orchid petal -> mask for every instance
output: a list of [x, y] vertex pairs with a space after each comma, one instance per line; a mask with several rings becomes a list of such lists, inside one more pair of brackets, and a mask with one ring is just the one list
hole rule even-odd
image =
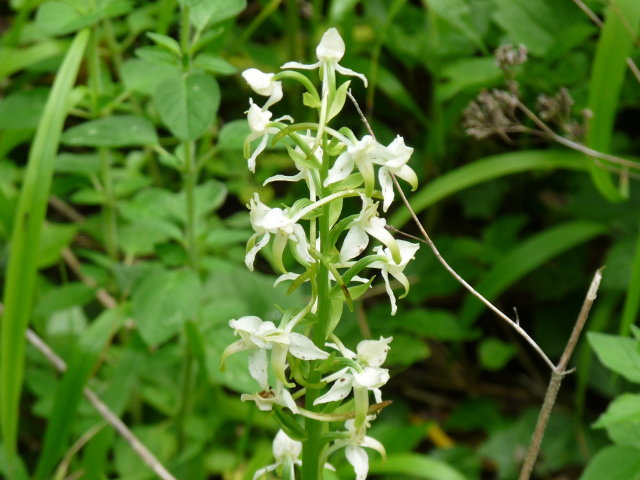
[[291, 394], [288, 390], [284, 389], [281, 392], [281, 405], [288, 408], [293, 413], [298, 414], [299, 412], [298, 408]]
[[255, 316], [244, 316], [237, 319], [233, 319], [228, 322], [229, 326], [237, 332], [255, 333], [259, 328], [263, 322], [259, 317]]
[[288, 62], [279, 67], [282, 69], [295, 69], [310, 70], [315, 69], [320, 67], [321, 63], [317, 62], [313, 64], [304, 64], [297, 62]]
[[381, 338], [378, 340], [364, 340], [360, 341], [357, 347], [358, 358], [366, 365], [372, 367], [380, 367], [385, 361], [388, 353], [390, 349], [389, 344], [393, 339], [393, 337]]
[[401, 257], [399, 247], [396, 240], [386, 228], [386, 220], [379, 217], [371, 217], [365, 229], [366, 232], [387, 246], [393, 257], [396, 262], [401, 262]]
[[275, 463], [270, 465], [269, 465], [256, 471], [253, 477], [253, 480], [257, 480], [264, 476], [267, 473], [274, 471], [279, 465], [279, 463]]
[[298, 333], [292, 332], [290, 335], [290, 341], [289, 352], [295, 357], [304, 360], [312, 360], [325, 359], [329, 357], [329, 354], [320, 349], [307, 337]]
[[386, 451], [382, 443], [375, 439], [366, 435], [360, 444], [360, 446], [372, 449], [378, 451], [384, 460], [386, 457]]
[[355, 164], [353, 157], [348, 150], [339, 155], [331, 168], [329, 169], [327, 177], [324, 182], [325, 187], [333, 183], [339, 182], [344, 179], [353, 171]]
[[344, 67], [338, 64], [335, 64], [335, 70], [344, 75], [349, 76], [355, 76], [359, 78], [363, 81], [365, 87], [369, 86], [368, 85], [368, 82], [366, 76], [360, 73], [354, 71], [350, 69]]
[[356, 474], [356, 480], [365, 480], [367, 476], [369, 468], [369, 460], [367, 455], [364, 449], [357, 446], [346, 446], [345, 453], [346, 457], [349, 462], [353, 467]]
[[294, 385], [288, 381], [285, 375], [286, 361], [287, 354], [288, 350], [288, 345], [280, 344], [274, 344], [272, 349], [271, 358], [271, 363], [273, 371], [277, 379], [281, 381], [282, 383], [288, 387], [293, 387]]
[[252, 348], [252, 347], [248, 345], [244, 340], [237, 340], [226, 347], [222, 354], [220, 362], [220, 370], [224, 370], [225, 366], [225, 362], [227, 358], [235, 353], [246, 350]]
[[385, 289], [390, 299], [391, 307], [391, 315], [394, 316], [397, 310], [396, 299], [392, 289], [389, 282], [389, 278], [387, 270], [383, 269], [382, 268], [381, 273], [385, 283]]
[[383, 211], [386, 212], [393, 201], [395, 197], [394, 187], [392, 179], [389, 172], [387, 168], [383, 166], [379, 169], [378, 174], [378, 178], [380, 185], [383, 197]]
[[369, 237], [363, 228], [356, 224], [350, 228], [343, 242], [339, 257], [341, 262], [346, 262], [360, 255], [366, 248], [369, 242]]
[[348, 396], [352, 389], [352, 382], [345, 377], [340, 378], [334, 383], [329, 391], [323, 395], [319, 397], [314, 401], [314, 405], [336, 401], [342, 400]]
[[247, 160], [248, 169], [253, 173], [255, 173], [256, 159], [257, 157], [266, 147], [268, 139], [268, 135], [266, 132], [262, 137], [260, 142], [251, 156]]
[[252, 378], [256, 380], [262, 388], [268, 389], [267, 359], [267, 355], [265, 349], [256, 349], [249, 357], [249, 372]]

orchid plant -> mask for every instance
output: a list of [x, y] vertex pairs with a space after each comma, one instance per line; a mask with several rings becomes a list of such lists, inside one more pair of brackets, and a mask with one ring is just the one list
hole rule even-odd
[[[260, 410], [273, 412], [281, 428], [274, 441], [275, 463], [257, 471], [253, 479], [261, 478], [269, 472], [279, 473], [284, 478], [295, 478], [297, 470], [303, 480], [321, 480], [332, 455], [342, 450], [353, 467], [357, 480], [366, 479], [369, 467], [367, 447], [385, 455], [383, 444], [365, 434], [383, 405], [381, 388], [389, 381], [389, 371], [383, 367], [392, 337], [361, 341], [353, 352], [334, 334], [346, 303], [348, 307], [371, 286], [374, 277], [364, 278], [365, 271], [380, 271], [390, 300], [392, 316], [397, 311], [396, 302], [389, 276], [399, 281], [406, 295], [410, 286], [403, 271], [418, 249], [419, 245], [395, 239], [386, 227], [386, 220], [379, 215], [379, 199], [385, 212], [394, 200], [392, 174], [408, 182], [414, 190], [417, 186], [417, 176], [407, 163], [413, 151], [399, 135], [390, 145], [384, 146], [369, 134], [359, 139], [349, 128], [334, 128], [330, 123], [344, 107], [350, 79], [338, 85], [336, 73], [358, 78], [367, 84], [366, 76], [339, 65], [346, 47], [338, 31], [333, 27], [325, 33], [316, 49], [318, 62], [310, 65], [287, 62], [278, 73], [263, 73], [253, 67], [242, 74], [254, 93], [268, 98], [262, 108], [251, 99], [247, 117], [251, 132], [245, 142], [245, 156], [250, 170], [254, 173], [257, 159], [269, 144], [284, 143], [297, 173], [289, 176], [276, 175], [265, 181], [305, 182], [310, 194], [286, 208], [266, 206], [256, 193], [248, 206], [254, 233], [247, 244], [246, 265], [252, 271], [257, 253], [271, 245], [273, 264], [282, 274], [275, 283], [290, 282], [290, 292], [309, 281], [311, 294], [308, 303], [298, 309], [283, 312], [279, 325], [251, 315], [229, 321], [239, 339], [227, 347], [222, 356], [222, 365], [234, 353], [249, 349], [248, 370], [261, 389], [254, 394], [242, 394], [241, 401], [254, 401]], [[303, 104], [317, 112], [318, 121], [299, 123], [286, 114], [272, 121], [271, 108], [283, 98], [282, 80], [298, 81], [304, 87]], [[320, 93], [309, 78], [296, 70], [318, 70], [321, 83]], [[287, 245], [298, 266], [288, 271], [283, 258]], [[357, 214], [343, 216], [343, 206], [352, 201]], [[372, 241], [381, 243], [367, 252]]]

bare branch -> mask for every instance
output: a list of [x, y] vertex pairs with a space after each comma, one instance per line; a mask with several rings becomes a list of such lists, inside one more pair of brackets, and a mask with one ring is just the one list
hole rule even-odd
[[[160, 462], [150, 450], [145, 446], [104, 402], [90, 388], [85, 387], [83, 391], [85, 396], [93, 406], [100, 414], [118, 433], [130, 446], [134, 451], [153, 472], [162, 480], [177, 480]], [[63, 372], [68, 368], [65, 363], [33, 330], [28, 329], [26, 334], [28, 341], [50, 361], [58, 371]]]
[[[553, 363], [539, 346], [527, 333], [519, 324], [504, 313], [478, 292], [453, 269], [443, 257], [421, 223], [398, 182], [396, 176], [391, 174], [395, 187], [402, 199], [405, 206], [409, 211], [424, 240], [438, 260], [449, 273], [471, 293], [502, 319], [508, 323], [517, 333], [525, 339], [540, 356], [553, 371], [556, 367]], [[372, 138], [376, 137], [353, 96], [348, 92], [349, 97], [354, 104]]]
[[568, 374], [574, 370], [567, 371], [567, 367], [572, 354], [576, 346], [582, 330], [587, 320], [591, 308], [596, 297], [602, 276], [603, 267], [596, 271], [569, 339], [558, 364], [553, 370], [534, 432], [523, 463], [518, 480], [529, 480], [539, 453], [541, 443], [563, 379]]

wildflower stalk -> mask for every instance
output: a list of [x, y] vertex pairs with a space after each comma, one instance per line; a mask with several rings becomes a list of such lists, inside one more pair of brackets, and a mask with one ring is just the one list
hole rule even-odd
[[[392, 338], [360, 341], [355, 352], [348, 349], [334, 332], [345, 302], [351, 310], [354, 300], [369, 288], [372, 280], [359, 276], [365, 268], [379, 269], [389, 296], [392, 316], [397, 307], [389, 276], [394, 277], [408, 291], [409, 285], [403, 270], [416, 253], [419, 245], [395, 240], [385, 228], [386, 221], [379, 216], [379, 203], [373, 199], [382, 197], [385, 212], [394, 198], [391, 177], [395, 175], [417, 187], [417, 176], [407, 164], [412, 151], [399, 136], [387, 147], [368, 135], [359, 140], [348, 128], [332, 128], [328, 126], [344, 106], [349, 80], [338, 85], [336, 74], [359, 77], [366, 86], [366, 77], [340, 65], [345, 46], [336, 29], [329, 29], [316, 49], [317, 63], [308, 65], [292, 62], [283, 65], [284, 71], [274, 75], [250, 68], [242, 74], [256, 94], [269, 97], [261, 108], [251, 98], [247, 118], [251, 132], [244, 144], [249, 170], [255, 171], [257, 157], [270, 144], [283, 143], [298, 173], [294, 175], [276, 175], [264, 181], [306, 182], [310, 195], [285, 208], [272, 208], [262, 203], [257, 192], [249, 203], [251, 223], [255, 232], [248, 241], [245, 264], [252, 271], [257, 253], [271, 243], [273, 264], [282, 274], [276, 282], [291, 281], [290, 292], [309, 281], [312, 297], [304, 307], [283, 312], [279, 325], [253, 315], [230, 320], [229, 325], [240, 338], [227, 347], [222, 355], [221, 369], [230, 355], [249, 349], [248, 371], [262, 389], [257, 393], [241, 395], [241, 401], [253, 401], [260, 410], [272, 411], [281, 428], [273, 442], [274, 463], [258, 470], [252, 479], [258, 479], [271, 472], [288, 479], [295, 478], [297, 464], [303, 480], [322, 480], [329, 456], [342, 450], [356, 472], [356, 480], [364, 480], [368, 472], [368, 457], [364, 447], [376, 450], [384, 456], [384, 446], [366, 434], [372, 420], [388, 403], [383, 402], [380, 389], [389, 379], [388, 369], [383, 368]], [[318, 122], [297, 123], [289, 114], [273, 120], [269, 108], [283, 98], [282, 80], [297, 81], [304, 89], [303, 104], [316, 111]], [[306, 76], [294, 70], [318, 70], [322, 85], [320, 94]], [[352, 202], [361, 212], [341, 218], [343, 203]], [[298, 265], [288, 272], [284, 256], [287, 245]], [[372, 239], [382, 243], [366, 256], [367, 247]], [[370, 405], [370, 392], [374, 396], [376, 404]], [[296, 404], [304, 398], [305, 409]], [[380, 191], [376, 190], [376, 167]]]

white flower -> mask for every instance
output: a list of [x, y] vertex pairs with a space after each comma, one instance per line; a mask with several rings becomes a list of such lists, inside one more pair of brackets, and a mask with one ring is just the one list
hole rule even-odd
[[290, 116], [283, 116], [271, 122], [272, 113], [265, 108], [261, 108], [250, 99], [250, 106], [246, 112], [248, 122], [251, 132], [244, 141], [245, 156], [249, 154], [250, 144], [254, 140], [260, 138], [260, 142], [253, 153], [249, 157], [247, 161], [249, 170], [254, 174], [255, 170], [256, 158], [266, 147], [269, 135], [278, 133], [279, 129], [271, 124], [285, 120], [294, 121]]
[[256, 350], [249, 356], [249, 373], [259, 384], [264, 390], [268, 390], [268, 363], [266, 350], [272, 350], [271, 357], [271, 362], [275, 377], [284, 384], [289, 385], [285, 377], [286, 359], [287, 353], [303, 360], [327, 359], [329, 354], [316, 347], [310, 339], [301, 334], [278, 328], [271, 321], [262, 321], [258, 316], [246, 316], [239, 319], [231, 319], [228, 325], [234, 329], [234, 334], [242, 337], [227, 347], [222, 354], [221, 365], [223, 366], [227, 357], [235, 353], [246, 350]]
[[383, 250], [379, 245], [373, 249], [382, 258], [373, 262], [368, 267], [380, 269], [385, 283], [385, 287], [390, 299], [392, 308], [390, 313], [394, 316], [397, 310], [396, 300], [390, 285], [389, 278], [389, 274], [401, 283], [405, 289], [404, 294], [399, 298], [403, 298], [409, 291], [409, 281], [403, 272], [410, 260], [414, 258], [415, 254], [419, 248], [419, 244], [416, 244], [401, 240], [397, 240], [401, 258], [400, 262], [396, 262], [388, 248]]
[[314, 405], [342, 400], [348, 396], [354, 388], [372, 391], [377, 404], [382, 401], [380, 388], [389, 381], [389, 374], [387, 369], [380, 368], [386, 358], [392, 337], [386, 338], [382, 337], [378, 340], [365, 340], [358, 343], [356, 354], [340, 345], [339, 349], [344, 357], [356, 360], [361, 368], [346, 367], [324, 378], [323, 382], [334, 382], [329, 391], [314, 401]]
[[386, 150], [384, 146], [379, 143], [370, 135], [366, 135], [360, 140], [353, 144], [347, 145], [347, 150], [340, 154], [329, 171], [324, 183], [325, 187], [331, 184], [341, 181], [351, 174], [355, 166], [357, 166], [369, 191], [373, 191], [374, 181], [374, 176], [373, 163], [381, 163], [383, 158], [386, 154]]
[[[317, 195], [316, 181], [317, 175], [317, 169], [313, 169], [308, 166], [308, 162], [305, 162], [306, 155], [298, 145], [290, 153], [296, 167], [300, 173], [291, 176], [281, 175], [275, 175], [265, 180], [263, 186], [274, 181], [279, 181], [296, 182], [300, 180], [305, 180], [309, 191], [309, 197], [312, 201], [316, 201]], [[321, 164], [323, 157], [323, 148], [317, 147], [312, 151], [318, 163]], [[311, 149], [314, 146], [315, 138], [308, 135], [299, 135], [308, 145]]]
[[367, 85], [367, 80], [365, 76], [347, 68], [343, 67], [338, 63], [344, 55], [345, 51], [345, 45], [343, 40], [338, 32], [335, 28], [331, 28], [325, 33], [316, 49], [316, 54], [318, 62], [308, 65], [295, 62], [288, 62], [280, 68], [287, 68], [311, 70], [317, 68], [322, 68], [328, 66], [332, 67], [341, 74], [349, 76], [357, 76], [364, 82], [365, 88]]
[[402, 137], [398, 135], [391, 144], [386, 147], [387, 151], [387, 155], [383, 157], [382, 161], [376, 159], [375, 163], [382, 165], [378, 172], [378, 177], [383, 197], [383, 211], [387, 211], [394, 198], [394, 186], [390, 173], [408, 182], [414, 191], [417, 187], [418, 181], [416, 174], [407, 164], [408, 161], [414, 149], [406, 146]]
[[344, 263], [361, 254], [366, 248], [369, 242], [369, 235], [377, 239], [389, 248], [396, 260], [400, 261], [400, 254], [398, 246], [395, 239], [386, 228], [386, 220], [377, 215], [378, 203], [361, 194], [362, 203], [363, 201], [361, 212], [348, 227], [348, 231], [340, 251], [340, 262]]
[[[272, 450], [276, 462], [256, 471], [252, 480], [256, 480], [268, 473], [273, 471], [282, 466], [284, 470], [288, 471], [288, 478], [293, 479], [295, 478], [294, 466], [303, 464], [299, 458], [302, 451], [302, 443], [292, 439], [280, 429], [274, 438]], [[283, 473], [283, 477], [287, 476]]]
[[268, 386], [263, 390], [257, 393], [251, 394], [242, 394], [240, 398], [242, 402], [249, 401], [254, 401], [259, 410], [264, 411], [271, 411], [274, 405], [278, 405], [289, 408], [294, 413], [298, 415], [299, 411], [295, 402], [290, 392], [284, 387], [283, 383], [277, 380], [275, 389], [272, 389]]
[[[367, 426], [369, 426], [367, 422], [358, 428], [356, 427], [353, 419], [345, 421], [345, 428], [349, 436], [347, 439], [335, 441], [333, 445], [329, 449], [328, 453], [332, 453], [340, 448], [345, 447], [345, 455], [350, 464], [352, 465], [356, 474], [356, 480], [366, 480], [369, 468], [369, 458], [364, 448], [368, 448], [373, 449], [379, 452], [383, 458], [387, 456], [383, 445], [377, 440], [366, 435]], [[375, 417], [367, 417], [368, 421]]]
[[273, 244], [274, 261], [280, 270], [285, 271], [282, 262], [282, 255], [287, 242], [291, 240], [295, 245], [295, 251], [300, 259], [308, 263], [313, 263], [314, 259], [309, 255], [309, 247], [304, 228], [288, 216], [288, 211], [277, 208], [270, 208], [260, 201], [259, 196], [255, 193], [248, 206], [250, 210], [250, 220], [255, 233], [250, 238], [247, 245], [248, 249], [245, 258], [245, 263], [248, 269], [252, 271], [256, 254], [267, 245], [272, 235], [275, 236]]
[[265, 110], [275, 103], [281, 100], [283, 96], [282, 83], [274, 80], [274, 73], [265, 73], [255, 68], [251, 68], [242, 72], [242, 76], [253, 90], [257, 94], [270, 97], [261, 109]]

